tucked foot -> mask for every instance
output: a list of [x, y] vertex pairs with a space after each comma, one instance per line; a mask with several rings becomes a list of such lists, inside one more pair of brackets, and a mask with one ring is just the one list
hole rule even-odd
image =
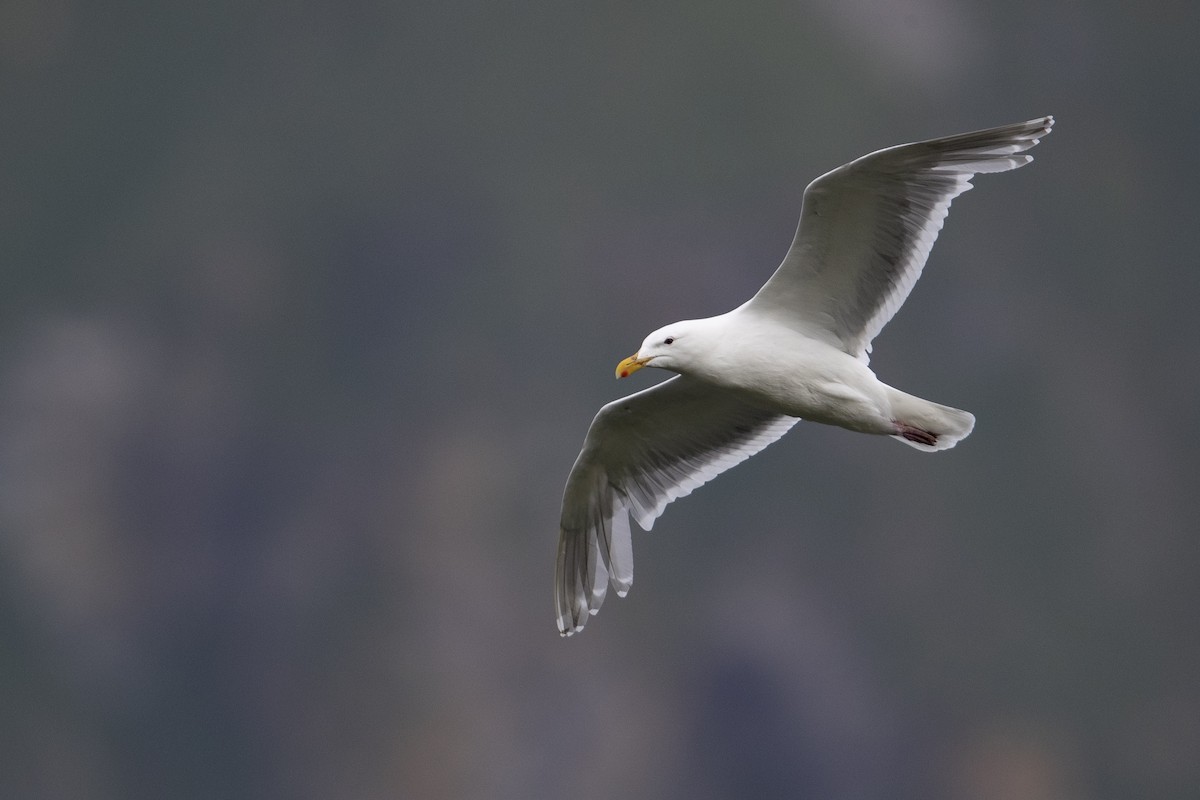
[[897, 421], [893, 421], [896, 428], [896, 435], [901, 437], [906, 440], [932, 447], [937, 445], [938, 440], [938, 436], [932, 432]]

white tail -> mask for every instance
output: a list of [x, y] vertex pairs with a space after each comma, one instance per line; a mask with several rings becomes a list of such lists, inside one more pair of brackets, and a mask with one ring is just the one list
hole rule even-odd
[[898, 429], [893, 437], [917, 449], [928, 452], [934, 452], [951, 448], [971, 433], [975, 422], [974, 416], [968, 412], [928, 401], [888, 387], [893, 419]]

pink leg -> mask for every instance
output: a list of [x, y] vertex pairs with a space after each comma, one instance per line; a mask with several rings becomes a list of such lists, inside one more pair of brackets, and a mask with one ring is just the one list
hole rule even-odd
[[907, 440], [930, 446], [936, 446], [938, 438], [937, 435], [931, 432], [893, 420], [893, 422], [896, 427], [896, 434]]

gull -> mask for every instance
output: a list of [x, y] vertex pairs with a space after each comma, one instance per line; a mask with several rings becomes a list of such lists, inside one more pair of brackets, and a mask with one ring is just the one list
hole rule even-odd
[[887, 148], [856, 159], [814, 180], [805, 190], [796, 235], [779, 268], [749, 301], [722, 315], [670, 324], [648, 335], [635, 354], [617, 364], [618, 379], [650, 366], [678, 373], [666, 381], [603, 406], [594, 419], [565, 485], [555, 575], [557, 626], [563, 637], [578, 632], [603, 603], [609, 584], [623, 598], [632, 586], [633, 564], [629, 514], [647, 532], [666, 506], [778, 440], [801, 419], [894, 438], [926, 453], [952, 448], [972, 431], [975, 419], [970, 413], [916, 397], [882, 383], [868, 367], [872, 341], [902, 305], [918, 279], [954, 198], [971, 188], [974, 174], [1009, 171], [1032, 161], [1028, 151], [1050, 132], [1054, 119], [1048, 116], [1020, 123]]

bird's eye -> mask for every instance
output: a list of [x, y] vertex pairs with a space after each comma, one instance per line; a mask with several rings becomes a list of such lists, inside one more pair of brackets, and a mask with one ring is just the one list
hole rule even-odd
[[669, 337], [665, 339], [664, 343], [668, 345], [672, 345], [674, 341], [674, 337]]

